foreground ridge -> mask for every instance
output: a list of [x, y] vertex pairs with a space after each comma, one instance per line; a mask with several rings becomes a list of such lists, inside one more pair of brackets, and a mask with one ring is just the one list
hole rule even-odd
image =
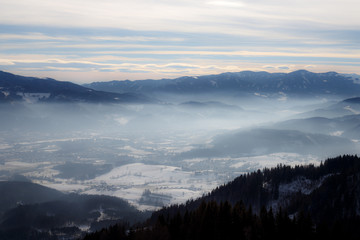
[[[151, 219], [141, 227], [130, 229], [120, 225], [88, 235], [84, 239], [223, 239], [232, 239], [234, 235], [239, 239], [337, 239], [341, 238], [356, 239], [360, 236], [360, 231], [357, 226], [360, 222], [360, 213], [359, 209], [360, 191], [358, 180], [360, 173], [360, 159], [356, 156], [346, 155], [324, 161], [319, 167], [313, 165], [292, 167], [280, 165], [272, 169], [266, 169], [238, 177], [233, 181], [214, 190], [207, 195], [196, 200], [191, 200], [184, 204], [171, 206], [154, 213]], [[305, 187], [282, 197], [283, 187], [297, 179], [308, 179], [307, 184], [318, 183], [312, 188]], [[274, 201], [281, 201], [275, 205], [274, 205]]]

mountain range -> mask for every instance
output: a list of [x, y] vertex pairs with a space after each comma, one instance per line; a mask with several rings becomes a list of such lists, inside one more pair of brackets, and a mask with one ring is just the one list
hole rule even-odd
[[192, 93], [221, 92], [259, 93], [274, 94], [282, 93], [294, 95], [330, 95], [330, 94], [342, 96], [357, 96], [360, 90], [360, 84], [357, 83], [359, 76], [349, 75], [345, 75], [334, 72], [320, 73], [315, 73], [304, 70], [301, 70], [289, 73], [279, 73], [257, 72], [246, 71], [240, 72], [231, 72], [214, 75], [209, 75], [194, 77], [182, 77], [174, 79], [123, 81], [97, 82], [86, 84], [84, 86], [97, 90], [122, 93], [128, 92], [149, 94], [154, 93], [164, 93], [164, 92], [181, 94]]
[[[272, 103], [279, 103], [279, 109], [286, 105], [291, 111], [292, 102], [286, 99], [298, 97], [305, 101], [310, 97], [321, 99], [328, 96], [331, 101], [311, 107], [308, 112], [302, 112], [287, 120], [249, 128], [222, 130], [202, 145], [197, 144], [178, 152], [174, 151], [171, 155], [164, 154], [167, 161], [181, 162], [213, 158], [226, 159], [259, 156], [277, 153], [289, 153], [323, 155], [353, 154], [358, 151], [360, 127], [360, 86], [358, 76], [338, 74], [334, 72], [316, 73], [302, 70], [290, 73], [244, 72], [172, 79], [100, 82], [82, 85], [49, 79], [20, 76], [0, 71], [0, 104], [2, 131], [14, 130], [8, 136], [23, 131], [28, 135], [41, 131], [47, 134], [51, 131], [65, 133], [69, 126], [79, 132], [97, 132], [90, 129], [127, 129], [132, 134], [148, 124], [150, 129], [162, 129], [169, 123], [169, 129], [173, 130], [175, 125], [197, 128], [196, 121], [202, 126], [207, 127], [203, 120], [213, 120], [217, 129], [226, 126], [227, 122], [219, 121], [224, 118], [238, 122], [247, 117], [250, 113], [267, 118], [274, 112]], [[240, 176], [229, 183], [196, 200], [189, 200], [187, 204], [171, 206], [155, 213], [147, 223], [158, 223], [158, 225], [144, 225], [146, 230], [161, 228], [163, 232], [172, 231], [185, 222], [186, 210], [194, 226], [200, 226], [195, 216], [200, 216], [204, 208], [222, 214], [217, 205], [227, 201], [234, 209], [238, 201], [253, 209], [247, 214], [254, 217], [255, 223], [262, 206], [281, 216], [277, 211], [282, 208], [290, 213], [283, 218], [299, 217], [301, 211], [310, 214], [315, 224], [321, 224], [325, 218], [330, 220], [325, 225], [332, 228], [337, 221], [359, 218], [360, 192], [358, 184], [359, 172], [359, 160], [357, 156], [344, 156], [324, 162], [319, 167], [311, 166], [292, 167], [280, 166], [271, 170], [266, 169]], [[32, 182], [0, 182], [0, 192], [6, 192], [0, 198], [0, 239], [34, 239], [79, 238], [83, 232], [79, 227], [86, 226], [93, 230], [119, 222], [134, 222], [145, 219], [146, 214], [140, 212], [123, 200], [109, 196], [67, 194], [31, 183]], [[112, 164], [84, 163], [78, 158], [76, 162], [64, 161], [53, 167], [57, 172], [56, 177], [81, 181], [89, 180], [112, 169]], [[80, 151], [76, 152], [77, 143], [72, 141], [66, 142], [54, 153], [61, 153], [68, 160], [73, 146], [76, 150], [74, 156], [79, 156]], [[99, 146], [99, 142], [91, 137], [89, 146], [79, 142], [79, 149], [85, 148], [86, 159], [94, 158], [93, 146]], [[252, 104], [266, 103], [270, 108], [262, 115], [251, 108]], [[223, 101], [224, 96], [253, 96], [246, 101]], [[53, 104], [21, 104], [15, 108], [13, 102], [30, 103], [102, 103], [97, 105], [89, 104], [58, 104], [55, 109]], [[133, 239], [128, 226], [123, 239]], [[180, 141], [175, 134], [170, 144]], [[114, 163], [119, 164], [119, 156], [117, 151]], [[120, 147], [114, 144], [109, 147], [119, 151]], [[170, 99], [181, 99], [175, 105]], [[136, 103], [142, 106], [124, 105], [128, 103]], [[101, 160], [106, 151], [101, 149]], [[46, 157], [52, 157], [56, 156], [51, 152]], [[11, 145], [3, 144], [5, 150]], [[251, 231], [244, 228], [245, 235]], [[153, 148], [139, 148], [134, 151]], [[208, 96], [197, 98], [204, 93]], [[28, 154], [29, 150], [25, 149], [24, 154]], [[274, 96], [274, 101], [267, 101]], [[220, 160], [215, 165], [219, 168]], [[54, 143], [51, 147], [59, 145]]]
[[0, 71], [0, 102], [12, 102], [16, 101], [39, 102], [71, 102], [110, 103], [146, 102], [150, 102], [152, 100], [140, 94], [127, 93], [121, 94], [108, 92], [98, 91], [88, 88], [69, 82], [58, 81], [50, 78], [45, 79], [32, 77], [26, 77]]
[[59, 81], [49, 78], [44, 79], [32, 77], [26, 77], [0, 71], [0, 101], [4, 102], [25, 100], [29, 102], [35, 101], [50, 102], [90, 102], [94, 103], [98, 102], [117, 103], [139, 103], [154, 102], [157, 94], [163, 93], [178, 94], [187, 94], [222, 93], [244, 94], [272, 96], [286, 95], [295, 96], [312, 96], [335, 95], [343, 98], [350, 97], [357, 97], [360, 90], [359, 77], [356, 75], [347, 75], [334, 72], [320, 73], [315, 73], [304, 70], [300, 70], [290, 73], [279, 73], [257, 72], [246, 71], [240, 72], [231, 72], [214, 75], [209, 75], [194, 77], [182, 77], [174, 79], [123, 81], [95, 82], [81, 86], [70, 82], [65, 82]]

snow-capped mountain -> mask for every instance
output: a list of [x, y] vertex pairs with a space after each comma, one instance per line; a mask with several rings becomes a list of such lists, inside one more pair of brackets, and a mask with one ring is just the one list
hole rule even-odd
[[95, 82], [84, 86], [94, 89], [104, 91], [109, 91], [121, 93], [128, 92], [154, 93], [158, 92], [181, 93], [204, 93], [217, 91], [221, 92], [225, 91], [230, 92], [249, 93], [278, 94], [280, 93], [298, 95], [327, 95], [331, 94], [335, 95], [352, 97], [357, 95], [360, 90], [360, 85], [353, 76], [341, 74], [335, 72], [319, 73], [315, 73], [304, 70], [301, 70], [289, 73], [279, 73], [257, 72], [246, 71], [231, 73], [224, 73], [216, 75], [210, 75], [194, 77], [182, 77], [174, 79], [150, 80], [126, 81]]
[[26, 77], [0, 71], [0, 102], [24, 101], [29, 102], [36, 102], [40, 101], [47, 102], [109, 102], [113, 103], [132, 102], [144, 102], [151, 101], [146, 97], [138, 94], [128, 93], [119, 94], [99, 91], [91, 89], [69, 82], [63, 82], [48, 78], [44, 79], [32, 77]]

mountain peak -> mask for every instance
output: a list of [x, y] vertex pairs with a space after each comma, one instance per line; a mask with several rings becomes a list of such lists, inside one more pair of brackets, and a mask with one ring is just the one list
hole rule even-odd
[[289, 75], [304, 74], [317, 74], [312, 72], [311, 72], [307, 70], [301, 69], [299, 70], [297, 70], [289, 73]]

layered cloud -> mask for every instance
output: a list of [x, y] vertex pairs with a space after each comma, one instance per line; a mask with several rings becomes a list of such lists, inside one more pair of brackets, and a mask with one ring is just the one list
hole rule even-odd
[[[102, 1], [88, 0], [53, 0], [20, 0], [14, 1], [0, 0], [0, 69], [21, 73], [29, 70], [33, 74], [40, 70], [42, 75], [51, 76], [61, 76], [61, 72], [102, 73], [103, 78], [98, 80], [107, 80], [114, 77], [114, 71], [119, 79], [128, 78], [175, 77], [181, 75], [195, 75], [225, 71], [251, 70], [288, 71], [311, 66], [314, 71], [334, 70], [342, 72], [348, 71], [360, 73], [360, 15], [356, 12], [360, 7], [360, 2], [352, 0], [287, 1], [283, 0], [267, 1], [263, 0], [243, 1], [230, 0], [221, 1], [201, 0], [197, 1], [181, 0], [160, 0], [156, 1], [134, 0], [106, 0]], [[64, 74], [64, 80], [74, 80], [68, 78], [69, 74]], [[76, 81], [86, 81], [77, 77]]]
[[[230, 1], [224, 0], [215, 1], [201, 0], [196, 1], [182, 0], [160, 0], [156, 1], [140, 0], [106, 0], [102, 1], [90, 0], [55, 0], [51, 1], [43, 0], [19, 0], [15, 1], [1, 0], [1, 9], [0, 21], [5, 24], [17, 24], [61, 26], [74, 27], [106, 27], [142, 30], [173, 30], [177, 31], [184, 30], [184, 26], [193, 25], [194, 27], [203, 26], [205, 30], [212, 29], [211, 32], [218, 29], [209, 28], [208, 23], [226, 24], [235, 23], [239, 26], [261, 23], [265, 26], [274, 25], [295, 27], [291, 24], [299, 21], [307, 23], [327, 24], [344, 27], [360, 27], [360, 18], [358, 12], [360, 4], [357, 0], [319, 0], [315, 1], [307, 0], [294, 0], [290, 1], [282, 0], [269, 1], [261, 0], [252, 1], [248, 0], [240, 1], [234, 0]], [[246, 20], [241, 22], [238, 20]]]

